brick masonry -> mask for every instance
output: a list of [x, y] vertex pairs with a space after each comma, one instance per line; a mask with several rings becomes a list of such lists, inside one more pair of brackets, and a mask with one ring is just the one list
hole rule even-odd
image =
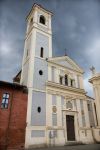
[[[16, 86], [12, 84], [13, 85], [9, 85], [9, 82], [8, 84], [4, 84], [0, 85], [0, 150], [4, 150], [6, 147], [6, 149], [11, 148], [19, 148], [24, 146], [25, 138], [25, 132], [26, 122], [27, 104], [27, 93], [23, 87], [23, 86], [16, 85]], [[2, 109], [1, 107], [2, 97], [4, 93], [9, 93], [10, 95], [9, 100], [8, 109]]]

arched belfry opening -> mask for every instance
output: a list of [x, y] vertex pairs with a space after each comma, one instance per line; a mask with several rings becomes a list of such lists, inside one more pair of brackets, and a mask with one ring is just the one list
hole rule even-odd
[[42, 15], [41, 14], [39, 21], [41, 24], [45, 25], [46, 20], [44, 16]]

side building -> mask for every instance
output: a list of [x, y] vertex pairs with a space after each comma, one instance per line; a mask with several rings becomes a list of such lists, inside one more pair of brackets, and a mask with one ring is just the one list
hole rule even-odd
[[95, 97], [95, 109], [96, 119], [97, 121], [96, 128], [93, 128], [93, 130], [94, 140], [98, 143], [100, 143], [100, 73], [98, 73], [96, 72], [94, 67], [92, 65], [92, 68], [90, 68], [92, 72], [92, 76], [89, 80], [89, 81], [92, 85], [93, 86], [93, 90]]
[[24, 147], [25, 139], [26, 119], [27, 107], [27, 103], [28, 95], [26, 86], [18, 85], [20, 84], [6, 82], [2, 81], [0, 81], [0, 150], [11, 149], [15, 149], [15, 148], [19, 149]]

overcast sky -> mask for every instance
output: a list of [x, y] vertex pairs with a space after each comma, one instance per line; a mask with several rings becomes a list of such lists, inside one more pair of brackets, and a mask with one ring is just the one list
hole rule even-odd
[[67, 55], [77, 62], [84, 70], [85, 71], [84, 78], [85, 88], [89, 95], [93, 94], [92, 93], [92, 88], [90, 84], [88, 84], [88, 80], [91, 76], [91, 73], [89, 69], [92, 65], [95, 66], [97, 72], [99, 72], [100, 70], [100, 0], [0, 0], [0, 80], [3, 80], [12, 82], [12, 79], [21, 68], [22, 59], [24, 46], [24, 40], [26, 28], [25, 16], [26, 17], [31, 8], [34, 3], [35, 2], [42, 5], [47, 9], [53, 12], [54, 14], [53, 19], [52, 17], [53, 43], [53, 56], [63, 56], [65, 52], [65, 49], [67, 49]]

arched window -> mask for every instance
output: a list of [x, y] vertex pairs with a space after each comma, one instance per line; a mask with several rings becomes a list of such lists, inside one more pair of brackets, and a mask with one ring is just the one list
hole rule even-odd
[[40, 57], [44, 58], [43, 57], [43, 47], [41, 47], [40, 52]]
[[45, 17], [42, 15], [41, 14], [39, 22], [45, 25]]

